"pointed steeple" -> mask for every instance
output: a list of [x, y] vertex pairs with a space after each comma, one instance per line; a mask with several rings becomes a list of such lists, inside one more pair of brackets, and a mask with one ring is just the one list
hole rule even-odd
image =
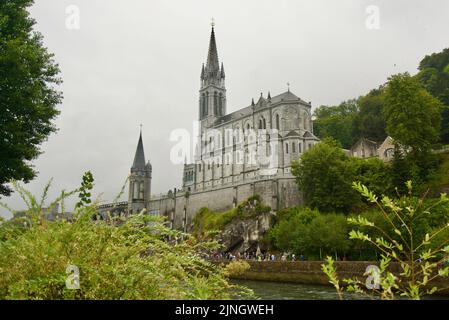
[[219, 64], [218, 55], [215, 37], [214, 26], [212, 26], [211, 34], [210, 39], [208, 55], [207, 60], [206, 69], [210, 72], [218, 72], [219, 70]]
[[142, 136], [142, 131], [140, 131], [140, 134], [138, 143], [134, 159], [133, 164], [131, 169], [132, 171], [145, 170], [145, 165], [146, 165], [144, 152]]
[[205, 76], [205, 71], [204, 62], [202, 65], [201, 76], [201, 80], [204, 80]]
[[225, 78], [225, 73], [223, 63], [222, 61], [221, 68], [221, 78], [225, 79], [223, 78]]
[[271, 95], [269, 90], [268, 93], [267, 99], [270, 101], [271, 101]]

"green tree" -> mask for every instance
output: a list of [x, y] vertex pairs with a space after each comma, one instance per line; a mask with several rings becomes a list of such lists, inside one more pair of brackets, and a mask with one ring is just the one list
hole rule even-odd
[[393, 182], [391, 174], [391, 166], [387, 164], [378, 158], [372, 158], [366, 159], [354, 158], [350, 157], [349, 160], [349, 165], [353, 167], [352, 172], [354, 172], [354, 180], [362, 183], [378, 194], [382, 194], [386, 195], [390, 194], [394, 191], [393, 186]]
[[33, 30], [35, 22], [30, 16], [26, 9], [33, 4], [33, 0], [0, 1], [0, 137], [0, 194], [7, 195], [12, 191], [6, 184], [11, 180], [22, 180], [26, 182], [35, 177], [35, 172], [29, 162], [40, 154], [39, 146], [56, 129], [52, 121], [59, 113], [55, 106], [60, 103], [62, 98], [61, 93], [54, 88], [62, 81], [58, 77], [59, 69], [52, 56], [43, 45], [41, 34]]
[[300, 160], [292, 162], [292, 173], [296, 178], [300, 190], [304, 196], [305, 204], [313, 208], [317, 208], [322, 212], [349, 212], [352, 207], [359, 202], [360, 197], [355, 193], [351, 186], [355, 178], [352, 166], [348, 165], [349, 159], [336, 141], [331, 138], [326, 138], [302, 155]]
[[439, 99], [444, 105], [441, 115], [441, 129], [440, 138], [443, 143], [449, 143], [449, 48], [445, 48], [442, 52], [432, 54], [427, 56], [420, 62], [419, 69], [420, 71], [417, 76], [419, 80], [427, 90], [429, 92], [435, 97]]
[[355, 116], [352, 125], [352, 133], [353, 141], [357, 141], [361, 138], [365, 138], [379, 142], [383, 141], [387, 137], [385, 120], [383, 114], [383, 96], [384, 88], [380, 86], [380, 88], [372, 90], [366, 95], [359, 98], [358, 101], [359, 112]]
[[[402, 150], [403, 155], [397, 155], [392, 167], [396, 170], [404, 171], [402, 164], [407, 167], [406, 175], [411, 179], [416, 186], [420, 186], [430, 178], [435, 169], [437, 162], [435, 157], [431, 152], [432, 146], [438, 141], [441, 118], [441, 112], [442, 106], [441, 102], [430, 94], [424, 89], [416, 78], [412, 77], [407, 73], [392, 76], [389, 80], [385, 94], [385, 100], [384, 113], [387, 124], [387, 132], [397, 143], [396, 151]], [[401, 181], [396, 181], [397, 185], [404, 185], [404, 179]]]
[[440, 113], [442, 107], [441, 102], [428, 93], [421, 85], [418, 80], [412, 77], [407, 73], [390, 76], [385, 95], [385, 100], [384, 113], [387, 125], [387, 130], [388, 134], [412, 155], [423, 152], [428, 152], [431, 148], [432, 144], [438, 140], [441, 117]]
[[320, 138], [331, 137], [338, 141], [345, 148], [350, 148], [354, 141], [352, 134], [352, 122], [358, 111], [357, 101], [354, 99], [343, 102], [337, 106], [321, 106], [314, 111], [314, 133]]

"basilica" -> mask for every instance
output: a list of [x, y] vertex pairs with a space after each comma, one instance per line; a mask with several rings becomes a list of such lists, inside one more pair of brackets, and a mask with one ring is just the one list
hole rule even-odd
[[145, 160], [142, 135], [140, 135], [129, 179], [128, 201], [100, 206], [100, 212], [115, 211], [138, 212], [145, 209], [148, 213], [165, 216], [172, 227], [188, 231], [192, 226], [192, 220], [196, 212], [204, 206], [217, 211], [231, 208], [252, 195], [258, 194], [273, 210], [301, 204], [301, 196], [291, 172], [291, 163], [320, 140], [313, 134], [311, 102], [306, 102], [289, 90], [273, 97], [269, 91], [265, 97], [261, 94], [257, 101], [252, 100], [250, 104], [231, 113], [227, 113], [227, 106], [224, 64], [219, 61], [214, 27], [212, 26], [206, 63], [201, 68], [198, 110], [199, 134], [192, 163], [185, 163], [182, 181], [182, 188], [170, 190], [167, 194], [155, 196], [151, 194], [152, 165]]

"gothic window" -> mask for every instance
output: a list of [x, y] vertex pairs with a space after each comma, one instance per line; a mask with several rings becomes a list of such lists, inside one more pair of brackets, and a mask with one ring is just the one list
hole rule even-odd
[[132, 183], [133, 191], [133, 197], [131, 198], [136, 199], [138, 198], [139, 189], [138, 191], [139, 185], [138, 187], [138, 182], [134, 182]]
[[219, 95], [219, 115], [224, 115], [223, 104], [223, 95], [221, 92]]
[[296, 153], [296, 144], [294, 143], [292, 143], [292, 153]]
[[139, 199], [143, 200], [144, 198], [144, 182], [140, 182], [139, 198]]
[[308, 130], [307, 121], [307, 113], [304, 113], [303, 123], [304, 129], [304, 130]]
[[259, 129], [262, 129], [263, 128], [263, 124], [262, 117], [259, 121]]
[[287, 142], [285, 145], [286, 150], [286, 154], [290, 153], [289, 152], [289, 147]]
[[208, 115], [209, 101], [209, 94], [207, 91], [205, 101], [205, 115]]
[[218, 115], [219, 114], [218, 111], [218, 96], [217, 92], [214, 92], [214, 115]]
[[201, 115], [202, 117], [206, 115], [206, 98], [204, 93], [203, 92], [201, 99], [200, 105], [201, 111]]
[[276, 129], [280, 130], [280, 123], [279, 114], [276, 114]]
[[266, 129], [266, 120], [267, 119], [263, 118], [263, 128]]
[[302, 147], [300, 142], [298, 145], [298, 153], [302, 153]]

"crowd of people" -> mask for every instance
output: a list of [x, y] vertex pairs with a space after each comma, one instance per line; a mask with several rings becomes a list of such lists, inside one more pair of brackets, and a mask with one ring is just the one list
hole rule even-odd
[[262, 252], [258, 253], [254, 252], [245, 252], [242, 254], [239, 252], [235, 253], [229, 252], [224, 253], [220, 252], [217, 252], [209, 256], [210, 259], [215, 260], [227, 260], [231, 261], [240, 260], [265, 261], [306, 261], [304, 255], [300, 255], [298, 258], [295, 254], [291, 253], [276, 254], [267, 252]]

